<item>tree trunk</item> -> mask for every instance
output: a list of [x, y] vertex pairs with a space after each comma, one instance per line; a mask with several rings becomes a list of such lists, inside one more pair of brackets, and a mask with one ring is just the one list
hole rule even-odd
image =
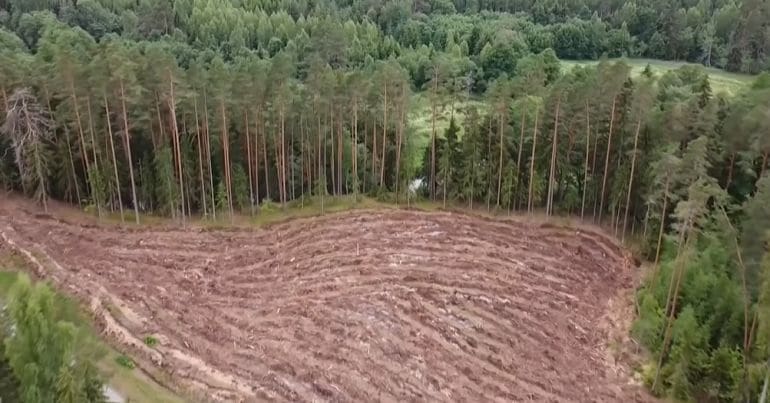
[[182, 159], [180, 135], [178, 128], [178, 124], [176, 114], [176, 107], [174, 89], [173, 78], [169, 69], [170, 99], [170, 103], [169, 105], [172, 123], [173, 135], [174, 136], [173, 141], [176, 157], [176, 167], [178, 175], [180, 192], [181, 206], [180, 212], [181, 214], [182, 225], [185, 226], [185, 192]]
[[[102, 175], [99, 171], [99, 166], [98, 162], [97, 145], [95, 138], [94, 131], [94, 126], [91, 105], [90, 95], [87, 99], [87, 111], [89, 123], [89, 132], [91, 143], [92, 149], [92, 153], [94, 160], [94, 170], [98, 175]], [[94, 202], [96, 205], [98, 217], [102, 219], [102, 206], [103, 200], [98, 200], [100, 191], [95, 191], [97, 192], [92, 192], [94, 197]]]
[[381, 163], [380, 176], [380, 187], [383, 188], [384, 186], [384, 178], [385, 166], [386, 154], [387, 126], [388, 122], [387, 117], [387, 81], [384, 86], [383, 116], [382, 146], [381, 155], [382, 157], [380, 163]]
[[617, 96], [614, 96], [613, 99], [611, 111], [611, 116], [608, 136], [607, 153], [606, 151], [604, 171], [602, 182], [602, 188], [600, 198], [599, 219], [601, 223], [603, 213], [606, 184], [607, 180], [610, 157], [611, 149], [615, 110], [616, 106]]
[[338, 157], [337, 169], [338, 181], [337, 179], [338, 189], [338, 194], [343, 195], [341, 194], [347, 193], [347, 184], [345, 180], [344, 173], [344, 159], [343, 126], [344, 119], [341, 111], [338, 113], [337, 126], [337, 159]]
[[[486, 172], [487, 170], [486, 179], [487, 185], [486, 196], [486, 200], [487, 212], [491, 211], [490, 210], [491, 197], [492, 183], [492, 174], [493, 170], [492, 165], [488, 159], [486, 162]], [[488, 146], [486, 155], [491, 159], [492, 153], [492, 139], [493, 135], [492, 126], [492, 120], [491, 115], [488, 120], [487, 146]]]
[[735, 152], [731, 152], [730, 157], [730, 161], [728, 167], [728, 175], [725, 187], [725, 190], [729, 190], [729, 188], [731, 184], [733, 179], [733, 175], [735, 158]]
[[401, 152], [401, 148], [403, 140], [403, 134], [405, 122], [405, 111], [406, 107], [405, 104], [406, 90], [403, 84], [401, 89], [402, 93], [401, 96], [400, 109], [399, 113], [400, 113], [399, 125], [397, 135], [396, 162], [395, 192], [396, 194], [396, 203], [398, 206], [399, 200], [400, 167]]
[[767, 402], [768, 394], [768, 390], [770, 387], [770, 359], [768, 359], [766, 373], [761, 394], [759, 398], [758, 403], [765, 403]]
[[79, 103], [78, 98], [76, 94], [74, 86], [74, 82], [70, 82], [71, 98], [73, 102], [73, 108], [75, 112], [76, 117], [76, 121], [78, 129], [79, 139], [79, 143], [83, 167], [85, 171], [86, 179], [86, 194], [88, 194], [89, 185], [88, 176], [88, 172], [90, 172], [90, 165], [85, 144], [84, 136], [80, 113], [79, 112]]
[[538, 127], [539, 109], [537, 109], [534, 124], [533, 142], [531, 155], [530, 168], [529, 182], [528, 207], [528, 212], [532, 213], [533, 209], [533, 188], [534, 174], [535, 156], [537, 141]]
[[625, 210], [623, 222], [623, 227], [622, 232], [621, 241], [624, 242], [627, 228], [627, 221], [628, 219], [630, 202], [634, 176], [635, 172], [635, 167], [637, 155], [638, 140], [640, 132], [641, 124], [641, 119], [638, 119], [637, 125], [635, 133], [634, 146], [629, 181], [626, 200]]
[[548, 197], [546, 212], [547, 217], [553, 215], [553, 202], [555, 178], [556, 161], [558, 138], [560, 103], [561, 99], [557, 99], [554, 126], [554, 131], [552, 141], [552, 151], [550, 165]]
[[207, 94], [205, 87], [204, 89], [204, 142], [206, 152], [205, 153], [207, 162], [209, 179], [209, 185], [211, 193], [211, 202], [212, 218], [216, 221], [216, 202], [213, 172], [213, 164], [211, 155], [210, 132], [210, 127], [208, 117]]
[[502, 178], [503, 162], [504, 140], [504, 124], [503, 115], [501, 112], [499, 115], [499, 136], [500, 148], [498, 170], [498, 182], [497, 193], [496, 208], [499, 208], [500, 204], [500, 200], [502, 187]]
[[515, 199], [514, 208], [518, 210], [519, 206], [520, 198], [521, 170], [521, 162], [523, 150], [524, 140], [524, 136], [526, 125], [526, 105], [522, 112], [522, 117], [520, 135], [518, 146], [518, 151], [516, 171], [516, 184]]
[[279, 112], [281, 123], [281, 129], [280, 134], [281, 148], [280, 146], [281, 154], [281, 172], [282, 208], [285, 209], [287, 200], [287, 193], [286, 189], [287, 183], [286, 176], [287, 172], [286, 161], [286, 152], [285, 129], [285, 108], [282, 104]]
[[127, 163], [129, 168], [129, 173], [132, 190], [132, 200], [134, 207], [136, 225], [140, 223], [136, 190], [132, 160], [132, 156], [130, 144], [129, 126], [127, 114], [126, 102], [123, 82], [121, 78], [120, 83], [121, 98], [124, 127], [124, 144], [126, 152]]
[[254, 145], [253, 143], [254, 154], [253, 159], [254, 163], [253, 172], [254, 170], [255, 192], [255, 202], [257, 209], [259, 209], [260, 201], [260, 191], [259, 166], [260, 168], [259, 149], [260, 121], [261, 117], [259, 108], [255, 111], [254, 134]]
[[586, 199], [588, 184], [588, 174], [590, 147], [590, 115], [589, 111], [588, 102], [586, 102], [586, 145], [584, 169], [583, 190], [582, 194], [581, 209], [581, 220], [583, 220], [585, 215], [585, 209]]
[[194, 95], [193, 101], [194, 107], [194, 112], [196, 136], [196, 140], [198, 156], [198, 163], [201, 191], [201, 200], [204, 216], [208, 215], [207, 197], [204, 177], [203, 164], [203, 160], [202, 143], [199, 116], [197, 102], [197, 95]]
[[[749, 323], [749, 309], [750, 304], [749, 299], [749, 293], [747, 285], [747, 270], [742, 257], [741, 248], [737, 236], [737, 232], [725, 210], [724, 207], [719, 207], [727, 223], [730, 227], [734, 235], [733, 238], [735, 245], [736, 254], [741, 272], [741, 278], [744, 308], [744, 329], [743, 356], [744, 382], [744, 387], [747, 388], [745, 382], [747, 377], [749, 348], [750, 342], [751, 331]], [[748, 390], [744, 389], [744, 393], [747, 398], [749, 397]]]
[[352, 157], [353, 174], [354, 184], [353, 182], [354, 190], [354, 203], [358, 201], [359, 184], [358, 167], [357, 144], [358, 146], [358, 127], [357, 129], [358, 121], [358, 101], [357, 99], [354, 100], [353, 117], [353, 123], [352, 127], [353, 135], [353, 144], [351, 145]]
[[332, 194], [333, 196], [337, 194], [337, 190], [336, 151], [336, 147], [334, 131], [334, 115], [332, 106], [330, 104], [329, 111], [329, 129], [331, 145], [331, 150], [328, 151], [331, 153], [331, 165], [330, 170], [332, 182]]
[[[592, 158], [591, 169], [592, 176], [595, 180], [596, 170], [597, 152], [599, 148], [599, 137], [598, 126], [594, 131], [594, 146]], [[597, 216], [597, 210], [599, 197], [598, 192], [599, 190], [597, 185], [597, 188], [594, 192], [594, 196], [592, 212], [592, 220], [595, 224]]]
[[432, 201], [435, 201], [435, 192], [436, 170], [436, 109], [438, 86], [438, 75], [436, 70], [434, 68], [434, 73], [433, 77], [434, 81], [433, 90], [433, 98], [431, 101], [431, 153], [430, 180], [430, 196]]
[[225, 182], [228, 202], [228, 205], [231, 222], [234, 221], [234, 215], [232, 195], [231, 170], [230, 162], [229, 143], [229, 135], [227, 127], [227, 123], [226, 110], [224, 98], [220, 98], [220, 106], [222, 129], [221, 138], [222, 136], [222, 143], [224, 159], [223, 163], [224, 167]]
[[655, 256], [653, 274], [651, 284], [653, 288], [656, 286], [656, 279], [659, 268], [660, 256], [667, 215], [668, 199], [668, 195], [670, 183], [670, 176], [668, 172], [666, 178], [664, 187], [663, 200], [663, 206], [661, 214], [660, 222], [660, 226]]
[[295, 198], [295, 168], [294, 159], [295, 137], [295, 133], [296, 125], [292, 125], [289, 137], [288, 152], [287, 161], [289, 161], [284, 164], [288, 164], [289, 184], [289, 189], [286, 196], [288, 202], [288, 197], [291, 197], [293, 201]]
[[265, 168], [265, 177], [266, 197], [269, 201], [270, 197], [269, 167], [269, 162], [267, 150], [267, 135], [266, 130], [263, 130], [262, 137], [262, 143], [263, 157]]
[[367, 142], [368, 124], [368, 120], [364, 119], [364, 123], [363, 144], [364, 148], [363, 149], [364, 153], [363, 158], [363, 166], [362, 164], [363, 172], [362, 170], [363, 178], [362, 191], [365, 195], [366, 191], [366, 187], [368, 175], [366, 170], [368, 165], [368, 153], [369, 155]]
[[249, 192], [250, 210], [250, 214], [253, 215], [254, 213], [254, 202], [253, 173], [251, 146], [250, 126], [248, 109], [244, 109], [244, 119], [246, 151], [247, 157], [247, 167], [249, 183]]
[[118, 202], [119, 207], [120, 211], [121, 222], [125, 222], [124, 212], [122, 204], [122, 198], [120, 190], [120, 180], [119, 178], [114, 145], [113, 134], [111, 126], [110, 110], [106, 93], [104, 93], [103, 96], [105, 107], [106, 120], [108, 129], [108, 135], [111, 155], [114, 175], [116, 183]]
[[[677, 300], [683, 275], [686, 268], [680, 257], [681, 251], [677, 255], [676, 259], [677, 263], [675, 269], [672, 273], [673, 296], [671, 293], [671, 286], [669, 290], [669, 298], [667, 298], [667, 305], [664, 314], [668, 315], [668, 318], [665, 330], [663, 343], [656, 369], [656, 375], [651, 389], [654, 391], [659, 380], [661, 366], [668, 349], [668, 345], [671, 339], [672, 327], [676, 310]], [[680, 236], [680, 244], [689, 242], [689, 238], [688, 233], [692, 217], [690, 215], [686, 220]], [[681, 250], [686, 249], [686, 246], [682, 246]]]

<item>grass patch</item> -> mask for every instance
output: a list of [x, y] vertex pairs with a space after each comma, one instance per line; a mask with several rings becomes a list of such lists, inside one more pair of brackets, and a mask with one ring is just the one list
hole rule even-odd
[[[659, 76], [670, 70], [674, 70], [684, 66], [690, 66], [702, 68], [709, 76], [712, 89], [715, 93], [723, 92], [729, 95], [734, 95], [750, 85], [756, 77], [752, 75], [728, 72], [717, 68], [709, 67], [694, 63], [648, 59], [610, 59], [610, 61], [624, 60], [632, 67], [631, 76], [639, 76], [649, 64], [654, 74]], [[566, 71], [576, 66], [585, 66], [596, 65], [600, 61], [592, 60], [588, 61], [584, 60], [561, 60], [562, 70]]]
[[[411, 153], [410, 157], [415, 166], [421, 166], [425, 149], [429, 147], [433, 128], [432, 115], [429, 93], [416, 93], [412, 98], [409, 116], [409, 125], [411, 137], [407, 140], [411, 142]], [[443, 133], [449, 126], [451, 117], [454, 117], [457, 125], [460, 129], [459, 137], [462, 136], [464, 126], [463, 124], [469, 107], [476, 107], [481, 109], [486, 105], [481, 100], [473, 98], [462, 102], [456, 102], [453, 111], [451, 105], [447, 105], [437, 110], [436, 129], [437, 137], [443, 137]]]
[[151, 336], [146, 336], [144, 339], [144, 344], [151, 348], [157, 346], [158, 342], [158, 341], [155, 337]]
[[136, 367], [135, 363], [128, 357], [124, 355], [120, 355], [115, 358], [115, 362], [122, 367], [125, 368], [132, 370]]

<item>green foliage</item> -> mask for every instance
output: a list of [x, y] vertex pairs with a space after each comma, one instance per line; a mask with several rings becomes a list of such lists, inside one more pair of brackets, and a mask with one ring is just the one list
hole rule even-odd
[[173, 159], [170, 147], [164, 146], [154, 154], [154, 178], [158, 181], [154, 188], [156, 192], [157, 201], [161, 211], [165, 214], [176, 214], [179, 205], [178, 196], [178, 186], [174, 174]]
[[120, 355], [115, 359], [117, 364], [125, 368], [130, 370], [134, 369], [136, 365], [135, 364], [130, 358], [124, 355]]
[[234, 205], [239, 211], [244, 212], [248, 210], [250, 206], [249, 190], [248, 179], [241, 164], [235, 164], [233, 168], [232, 177], [232, 188], [234, 203]]
[[74, 402], [103, 402], [101, 381], [97, 375], [92, 363], [93, 358], [83, 344], [84, 336], [72, 323], [61, 320], [53, 292], [44, 284], [33, 285], [28, 277], [21, 275], [11, 290], [8, 302], [8, 320], [12, 325], [12, 330], [5, 340], [5, 353], [13, 373], [18, 380], [21, 402], [46, 402], [51, 401]]
[[155, 347], [157, 344], [158, 346], [158, 339], [152, 336], [146, 336], [144, 339], [144, 343], [149, 347]]

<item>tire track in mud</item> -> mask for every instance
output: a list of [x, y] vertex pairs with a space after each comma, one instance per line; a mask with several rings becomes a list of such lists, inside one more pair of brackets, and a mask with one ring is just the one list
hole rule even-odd
[[339, 401], [627, 401], [640, 398], [635, 389], [605, 365], [606, 336], [602, 326], [609, 300], [632, 285], [627, 258], [620, 246], [599, 232], [512, 220], [500, 220], [453, 213], [424, 213], [399, 210], [345, 213], [279, 223], [260, 230], [235, 229], [215, 230], [160, 228], [140, 230], [85, 225], [0, 209], [0, 221], [13, 229], [16, 242], [45, 253], [67, 271], [51, 277], [85, 301], [98, 286], [141, 319], [120, 322], [137, 337], [158, 334], [164, 369], [179, 383], [200, 389], [218, 400]]

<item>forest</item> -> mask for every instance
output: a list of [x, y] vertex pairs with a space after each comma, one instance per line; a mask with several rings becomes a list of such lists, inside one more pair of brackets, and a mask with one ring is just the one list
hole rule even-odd
[[[6, 189], [26, 193], [46, 210], [51, 200], [63, 201], [103, 216], [140, 223], [145, 215], [165, 215], [182, 224], [194, 218], [235, 220], [267, 209], [325, 202], [329, 197], [366, 195], [396, 204], [424, 198], [440, 204], [504, 212], [535, 212], [576, 217], [602, 225], [639, 249], [652, 271], [637, 295], [637, 317], [632, 334], [652, 359], [642, 370], [653, 393], [687, 401], [743, 401], [767, 394], [770, 359], [770, 259], [767, 230], [770, 226], [770, 72], [770, 24], [770, 3], [759, 0], [569, 0], [389, 0], [0, 0], [0, 94], [2, 98], [0, 182]], [[627, 62], [613, 57], [641, 57], [692, 62], [758, 76], [737, 94], [714, 93], [705, 70], [690, 65], [658, 75], [649, 69], [635, 76]], [[428, 103], [428, 139], [421, 139], [410, 118], [417, 103]], [[563, 69], [559, 60], [602, 60], [596, 65]]]

